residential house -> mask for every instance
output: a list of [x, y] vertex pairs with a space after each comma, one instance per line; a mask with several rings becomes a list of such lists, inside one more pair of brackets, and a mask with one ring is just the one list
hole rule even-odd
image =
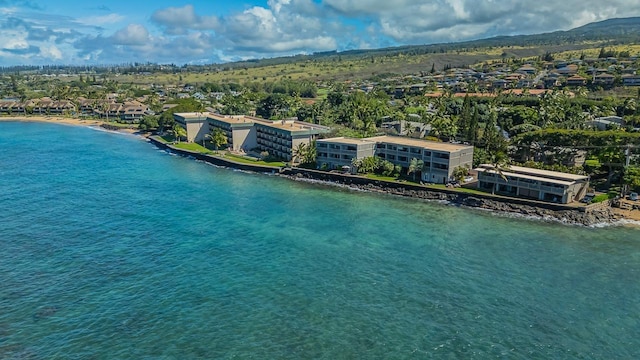
[[596, 75], [593, 80], [593, 84], [608, 87], [613, 85], [615, 80], [615, 76], [612, 75], [607, 73], [603, 73], [603, 74]]
[[566, 84], [568, 86], [585, 86], [587, 82], [587, 80], [583, 77], [579, 75], [574, 75], [568, 78], [567, 77]]
[[624, 122], [623, 118], [616, 116], [607, 116], [605, 117], [600, 117], [586, 122], [586, 125], [601, 131], [608, 130], [614, 127], [624, 126]]
[[622, 84], [625, 86], [640, 86], [640, 75], [630, 74], [626, 75], [622, 75]]
[[530, 64], [526, 64], [516, 70], [516, 72], [527, 75], [533, 75], [537, 73], [537, 69]]
[[578, 70], [578, 66], [574, 64], [559, 68], [555, 71], [559, 74], [567, 76], [574, 75], [576, 74]]

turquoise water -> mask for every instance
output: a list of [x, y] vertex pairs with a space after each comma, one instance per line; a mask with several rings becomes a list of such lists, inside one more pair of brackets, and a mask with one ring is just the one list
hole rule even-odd
[[295, 182], [273, 176], [227, 170], [168, 154], [135, 137], [61, 125], [28, 123], [0, 123], [0, 359], [160, 359], [215, 358], [368, 359], [381, 358], [634, 359], [640, 356], [640, 231], [621, 227], [594, 229], [495, 216], [491, 213]]

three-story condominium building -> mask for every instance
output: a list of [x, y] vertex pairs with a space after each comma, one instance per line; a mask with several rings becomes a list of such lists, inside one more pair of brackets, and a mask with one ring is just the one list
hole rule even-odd
[[377, 143], [375, 155], [407, 169], [413, 159], [422, 160], [423, 165], [421, 173], [421, 177], [422, 181], [434, 183], [446, 183], [453, 180], [453, 173], [456, 167], [465, 167], [471, 170], [473, 159], [473, 153], [474, 147], [470, 145], [447, 143], [422, 140], [404, 137], [390, 136], [380, 136], [366, 139]]
[[487, 191], [508, 196], [519, 197], [549, 202], [568, 203], [581, 200], [587, 192], [589, 184], [589, 177], [587, 176], [516, 166], [509, 166], [502, 169], [496, 169], [493, 165], [483, 164], [476, 169], [478, 176], [478, 188]]
[[366, 139], [360, 139], [341, 137], [337, 138], [321, 139], [316, 141], [317, 161], [317, 165], [321, 168], [325, 168], [330, 170], [335, 169], [340, 169], [346, 166], [351, 167], [353, 159], [360, 160], [367, 157], [375, 156], [376, 142]]
[[371, 156], [376, 156], [408, 169], [413, 158], [422, 161], [423, 166], [420, 170], [422, 181], [434, 183], [446, 183], [452, 180], [454, 169], [460, 167], [471, 168], [473, 160], [473, 146], [467, 145], [438, 142], [395, 136], [380, 136], [363, 139], [342, 138], [334, 138], [318, 140], [316, 144], [318, 153], [317, 164], [321, 167], [326, 164], [327, 168], [331, 169], [351, 165], [352, 159], [360, 159]]

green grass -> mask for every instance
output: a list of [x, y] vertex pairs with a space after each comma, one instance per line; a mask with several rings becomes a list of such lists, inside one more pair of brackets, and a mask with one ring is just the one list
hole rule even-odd
[[227, 153], [223, 155], [225, 158], [241, 163], [259, 165], [278, 167], [283, 167], [287, 164], [281, 161], [276, 161], [268, 162], [260, 160], [254, 158], [246, 157]]
[[368, 173], [369, 174], [364, 174], [364, 177], [371, 179], [378, 180], [394, 182], [399, 182], [397, 177], [388, 176], [384, 176], [376, 174]]
[[195, 143], [192, 143], [180, 142], [173, 145], [176, 148], [201, 153], [203, 153], [208, 154], [213, 152], [199, 144]]

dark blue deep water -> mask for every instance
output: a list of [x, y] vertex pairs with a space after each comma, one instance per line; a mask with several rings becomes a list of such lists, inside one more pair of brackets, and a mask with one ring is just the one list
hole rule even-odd
[[640, 230], [622, 227], [586, 228], [497, 216], [491, 213], [296, 182], [274, 176], [237, 172], [170, 155], [134, 136], [52, 124], [0, 122], [0, 359], [185, 359], [196, 358], [281, 359], [470, 358], [541, 359], [640, 359]]

